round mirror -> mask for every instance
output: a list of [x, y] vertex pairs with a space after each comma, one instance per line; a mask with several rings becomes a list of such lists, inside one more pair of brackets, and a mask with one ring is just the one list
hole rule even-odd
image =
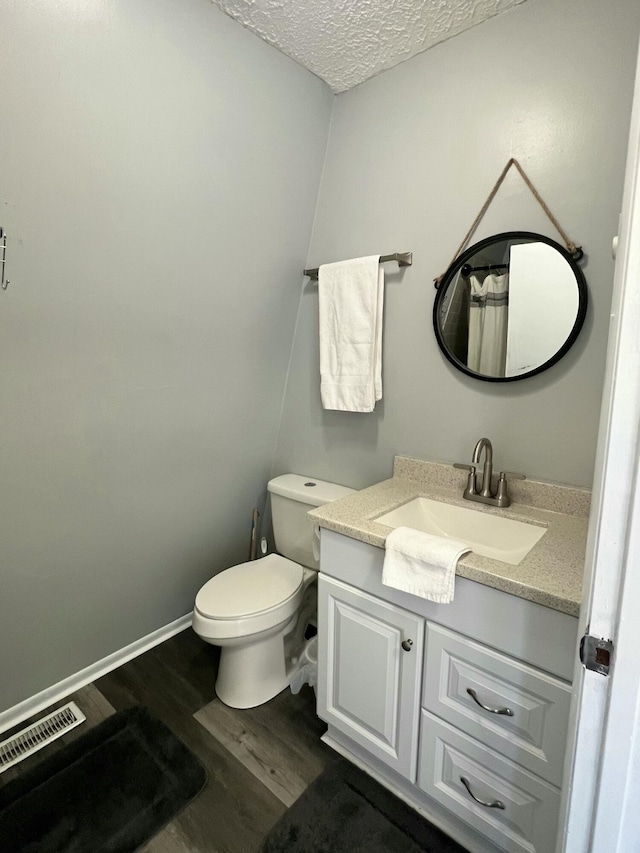
[[587, 289], [584, 276], [574, 257], [556, 242], [544, 236], [528, 232], [507, 232], [490, 237], [465, 250], [453, 263], [444, 275], [435, 300], [433, 318], [437, 341], [447, 359], [459, 370], [478, 379], [495, 382], [513, 381], [537, 374], [553, 365], [567, 352], [576, 339], [584, 321], [587, 305]]

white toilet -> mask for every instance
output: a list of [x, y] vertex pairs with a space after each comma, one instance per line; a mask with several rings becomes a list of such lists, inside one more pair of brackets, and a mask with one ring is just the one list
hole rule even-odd
[[260, 559], [233, 566], [216, 575], [201, 588], [196, 597], [192, 623], [194, 631], [206, 642], [222, 648], [215, 691], [223, 703], [236, 708], [249, 708], [265, 703], [284, 689], [288, 684], [294, 662], [303, 650], [305, 629], [316, 610], [316, 578], [318, 566], [314, 524], [307, 517], [308, 510], [353, 493], [349, 488], [293, 474], [285, 474], [269, 481], [274, 538], [279, 554], [270, 554]]

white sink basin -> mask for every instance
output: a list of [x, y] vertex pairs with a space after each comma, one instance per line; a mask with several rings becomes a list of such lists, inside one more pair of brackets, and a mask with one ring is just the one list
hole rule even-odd
[[463, 541], [477, 554], [515, 565], [519, 564], [546, 532], [546, 528], [425, 498], [418, 497], [375, 519], [379, 523], [392, 528], [406, 526], [430, 534]]

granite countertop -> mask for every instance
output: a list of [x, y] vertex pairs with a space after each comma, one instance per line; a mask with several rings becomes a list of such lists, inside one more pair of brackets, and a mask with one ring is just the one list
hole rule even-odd
[[391, 528], [376, 522], [376, 518], [416, 497], [426, 497], [452, 504], [547, 527], [547, 532], [517, 566], [471, 552], [460, 559], [457, 566], [457, 575], [574, 616], [578, 615], [581, 602], [583, 573], [590, 502], [590, 491], [583, 489], [528, 480], [510, 482], [511, 506], [502, 509], [464, 500], [462, 496], [468, 474], [451, 466], [398, 456], [395, 460], [392, 478], [311, 511], [309, 515], [321, 527], [383, 549]]

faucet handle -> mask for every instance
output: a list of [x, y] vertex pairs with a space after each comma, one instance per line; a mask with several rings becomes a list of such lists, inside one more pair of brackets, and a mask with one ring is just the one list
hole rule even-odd
[[501, 471], [498, 480], [496, 494], [496, 501], [498, 506], [503, 507], [508, 507], [511, 503], [511, 499], [508, 490], [508, 485], [507, 476], [511, 479], [518, 479], [522, 480], [526, 479], [525, 475], [513, 472]]
[[469, 472], [467, 480], [467, 484], [464, 492], [463, 497], [467, 497], [470, 495], [477, 495], [476, 472], [477, 465], [474, 463], [469, 464], [463, 463], [453, 463], [453, 467], [459, 469], [466, 470]]

